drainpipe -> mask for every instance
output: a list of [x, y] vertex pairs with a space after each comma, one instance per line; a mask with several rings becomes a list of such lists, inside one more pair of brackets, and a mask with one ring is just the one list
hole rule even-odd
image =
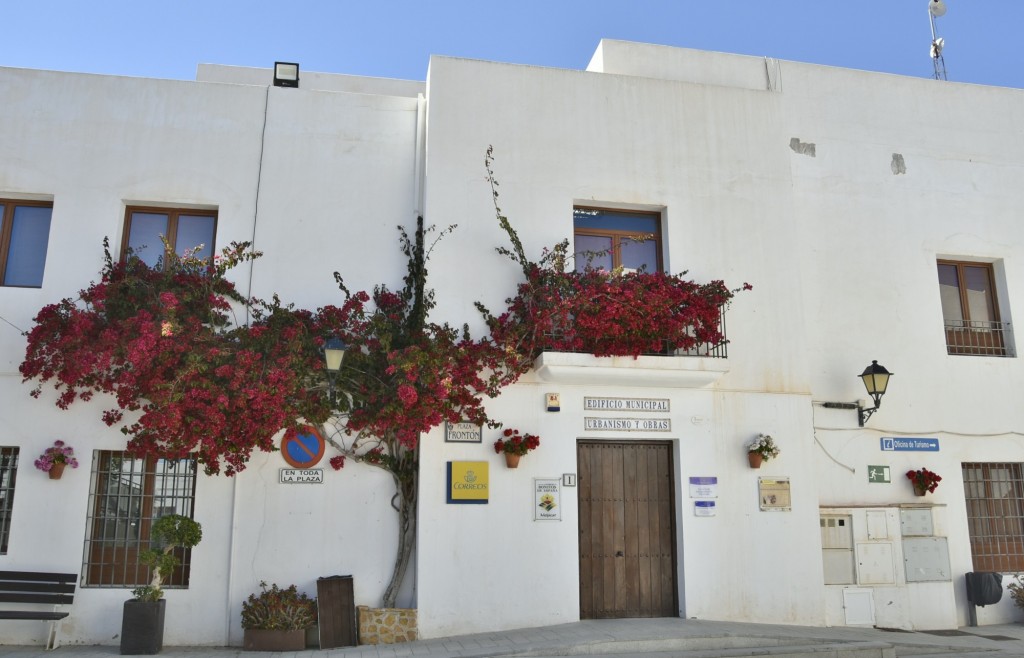
[[425, 175], [425, 160], [426, 118], [426, 100], [423, 94], [419, 93], [417, 98], [414, 173], [414, 207], [416, 217], [423, 216], [423, 202]]
[[[254, 215], [250, 249], [255, 249], [256, 245], [256, 229], [258, 217], [259, 200], [260, 194], [265, 142], [269, 104], [269, 94], [271, 89], [271, 85], [267, 85], [265, 98], [263, 122], [261, 132], [254, 205]], [[251, 299], [252, 294], [255, 258], [249, 261], [249, 279], [247, 289], [247, 299]], [[245, 326], [248, 326], [250, 319], [250, 313], [248, 305], [246, 305], [245, 312]]]
[[[230, 646], [230, 632], [232, 627], [231, 612], [234, 602], [232, 596], [236, 545], [235, 536], [238, 526], [238, 520], [239, 476], [232, 477], [232, 491], [230, 515], [231, 523], [228, 538], [226, 590], [226, 615], [223, 646]], [[251, 238], [252, 244], [251, 248], [255, 248], [255, 243], [262, 169], [269, 103], [269, 96], [271, 85], [267, 85], [264, 104], [264, 113], [261, 131], [254, 205], [254, 213], [252, 234]], [[254, 260], [250, 260], [250, 268], [247, 290], [247, 298], [251, 298], [252, 294], [253, 270]], [[249, 324], [250, 314], [248, 305], [246, 304], [245, 325]]]

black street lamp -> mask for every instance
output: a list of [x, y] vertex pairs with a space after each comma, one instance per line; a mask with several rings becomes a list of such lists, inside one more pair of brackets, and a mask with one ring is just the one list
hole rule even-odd
[[834, 409], [857, 409], [859, 426], [863, 427], [872, 414], [880, 408], [882, 398], [886, 391], [889, 378], [893, 375], [885, 367], [878, 364], [877, 360], [873, 360], [871, 364], [859, 376], [862, 380], [869, 395], [874, 402], [874, 406], [869, 408], [863, 407], [858, 403], [824, 402], [823, 407]]

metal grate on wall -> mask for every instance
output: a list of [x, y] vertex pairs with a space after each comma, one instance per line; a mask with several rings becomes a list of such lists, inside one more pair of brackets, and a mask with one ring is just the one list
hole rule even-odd
[[6, 555], [8, 551], [12, 513], [19, 457], [19, 447], [0, 447], [0, 555]]
[[962, 463], [962, 469], [974, 571], [1000, 573], [1024, 570], [1024, 477], [1021, 463]]
[[[175, 514], [193, 518], [196, 475], [195, 459], [170, 460], [153, 458], [134, 458], [122, 452], [94, 450], [87, 524], [88, 533], [84, 549], [82, 585], [98, 587], [134, 587], [148, 584], [151, 580], [150, 569], [139, 561], [139, 553], [148, 548], [162, 548], [150, 543], [150, 531], [153, 521], [163, 516]], [[162, 587], [188, 587], [191, 552], [186, 550], [177, 554], [182, 563]]]

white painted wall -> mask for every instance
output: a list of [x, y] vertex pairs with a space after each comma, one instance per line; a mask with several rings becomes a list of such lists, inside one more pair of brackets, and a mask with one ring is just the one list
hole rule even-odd
[[[355, 290], [379, 282], [400, 283], [404, 265], [397, 248], [395, 225], [409, 222], [414, 212], [413, 177], [417, 103], [415, 99], [222, 84], [206, 84], [0, 69], [0, 92], [6, 100], [0, 130], [0, 197], [53, 198], [54, 208], [46, 270], [42, 289], [0, 288], [0, 317], [24, 330], [42, 305], [72, 295], [98, 274], [103, 236], [119, 249], [126, 204], [195, 205], [219, 210], [217, 245], [252, 239], [268, 256], [257, 263], [251, 289], [247, 267], [233, 272], [241, 292], [269, 296], [273, 291], [310, 308], [340, 300], [331, 272], [342, 269]], [[383, 473], [356, 465], [336, 474], [328, 468], [325, 485], [278, 485], [278, 469], [286, 465], [278, 455], [260, 454], [238, 478], [199, 476], [195, 517], [204, 527], [204, 541], [195, 549], [190, 589], [168, 591], [167, 644], [241, 644], [241, 601], [263, 581], [297, 585], [314, 596], [318, 576], [353, 574], [357, 603], [377, 606], [392, 565], [379, 557], [394, 550], [397, 520], [389, 505], [393, 484]], [[92, 449], [123, 449], [124, 436], [100, 423], [101, 400], [60, 413], [51, 393], [32, 401], [16, 370], [24, 354], [24, 338], [7, 324], [0, 334], [0, 407], [5, 445], [20, 445], [21, 455], [9, 554], [0, 558], [2, 568], [81, 571]], [[70, 617], [60, 624], [60, 642], [117, 644], [121, 609], [129, 590], [80, 587]], [[52, 483], [31, 462], [58, 437], [75, 447], [83, 466]], [[0, 625], [0, 643], [43, 643], [47, 625], [35, 622]], [[415, 595], [407, 586], [400, 600], [408, 606]], [[350, 267], [366, 259], [373, 267]]]
[[[1023, 302], [1020, 226], [1023, 92], [621, 42], [603, 42], [587, 72], [434, 57], [424, 86], [306, 74], [299, 89], [266, 88], [264, 72], [203, 66], [197, 83], [0, 69], [0, 197], [53, 198], [54, 212], [43, 288], [0, 288], [0, 317], [24, 330], [41, 305], [68, 296], [97, 275], [103, 235], [119, 246], [125, 206], [134, 203], [209, 206], [219, 211], [218, 244], [253, 238], [266, 257], [235, 275], [240, 289], [313, 307], [340, 300], [330, 273], [339, 269], [353, 289], [400, 284], [404, 269], [394, 226], [415, 220], [418, 93], [426, 88], [425, 214], [428, 224], [459, 227], [435, 249], [430, 266], [439, 319], [483, 329], [473, 301], [498, 309], [515, 289], [519, 270], [492, 250], [503, 243], [484, 178], [484, 151], [494, 144], [502, 206], [532, 255], [572, 234], [572, 206], [579, 203], [662, 210], [667, 268], [697, 279], [754, 284], [728, 310], [729, 359], [708, 366], [711, 383], [663, 385], [664, 369], [597, 361], [592, 381], [527, 378], [487, 405], [494, 418], [542, 437], [542, 448], [508, 471], [491, 448], [496, 432], [485, 432], [483, 445], [445, 444], [441, 427], [424, 437], [418, 562], [399, 603], [418, 606], [423, 637], [574, 621], [580, 615], [576, 492], [565, 487], [561, 523], [532, 521], [532, 478], [575, 472], [576, 440], [584, 437], [582, 399], [592, 395], [671, 398], [672, 433], [625, 436], [674, 442], [680, 614], [688, 617], [802, 624], [838, 623], [836, 589], [822, 585], [818, 506], [890, 508], [915, 501], [900, 472], [926, 465], [945, 479], [930, 501], [942, 507], [940, 529], [948, 537], [952, 574], [949, 583], [874, 589], [876, 609], [890, 601], [884, 624], [907, 628], [938, 628], [967, 623], [962, 574], [971, 569], [959, 466], [962, 461], [1019, 461], [1024, 414], [1015, 398], [1024, 377], [1018, 358], [946, 357], [934, 264], [942, 256], [996, 261], [1003, 320]], [[328, 473], [325, 485], [279, 485], [279, 455], [259, 455], [239, 478], [200, 478], [196, 509], [206, 537], [195, 553], [191, 588], [169, 593], [168, 644], [238, 644], [240, 601], [263, 580], [314, 592], [317, 576], [353, 574], [357, 604], [378, 604], [395, 542], [389, 478], [364, 466]], [[67, 440], [87, 461], [91, 450], [123, 447], [123, 438], [100, 423], [98, 403], [60, 412], [45, 398], [33, 401], [17, 373], [25, 342], [16, 328], [0, 329], [0, 442], [23, 450], [9, 548], [0, 568], [80, 571], [89, 475], [87, 466], [51, 483], [30, 462], [57, 437]], [[81, 588], [61, 632], [64, 643], [115, 643], [124, 591]], [[489, 505], [445, 505], [445, 462], [464, 459], [490, 462], [492, 487]], [[824, 409], [819, 403], [863, 398], [857, 374], [874, 358], [896, 373], [882, 409], [861, 429], [852, 411]], [[757, 499], [758, 475], [791, 477], [792, 512], [760, 512]], [[717, 517], [696, 518], [686, 487], [688, 476], [719, 477]], [[784, 452], [760, 471], [748, 469], [742, 445], [761, 431], [774, 435]], [[939, 438], [940, 453], [881, 454], [879, 437], [903, 434]], [[0, 643], [42, 643], [45, 624], [0, 625]], [[978, 613], [981, 623], [1009, 621], [1020, 614], [1007, 601]], [[892, 485], [867, 484], [866, 466], [890, 464]], [[546, 392], [562, 394], [562, 412], [544, 411]], [[893, 153], [903, 156], [905, 173], [893, 173]]]

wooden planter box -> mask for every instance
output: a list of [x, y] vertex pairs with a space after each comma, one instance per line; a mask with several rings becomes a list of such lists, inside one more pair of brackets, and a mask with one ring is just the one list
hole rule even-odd
[[306, 629], [291, 630], [244, 629], [243, 649], [249, 651], [272, 651], [276, 652], [291, 651], [303, 651], [306, 646]]

